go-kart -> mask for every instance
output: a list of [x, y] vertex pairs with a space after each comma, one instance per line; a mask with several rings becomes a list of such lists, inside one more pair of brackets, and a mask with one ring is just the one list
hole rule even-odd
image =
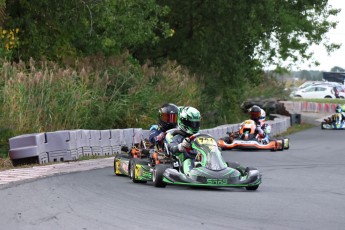
[[171, 159], [157, 146], [153, 146], [146, 140], [142, 140], [138, 146], [133, 146], [130, 151], [126, 150], [122, 151], [122, 153], [118, 154], [114, 157], [114, 171], [115, 175], [120, 175], [127, 176], [135, 183], [145, 183], [148, 181], [152, 181], [152, 169], [155, 165], [160, 164], [166, 164], [171, 162]]
[[223, 150], [239, 149], [250, 150], [261, 150], [282, 151], [285, 149], [289, 149], [289, 139], [287, 138], [268, 139], [266, 138], [263, 139], [259, 137], [259, 135], [255, 133], [256, 125], [253, 120], [245, 120], [241, 125], [239, 130], [236, 132], [227, 132], [228, 136], [219, 139], [217, 143], [219, 147]]
[[343, 115], [341, 113], [338, 113], [334, 114], [330, 117], [321, 122], [321, 129], [332, 130], [344, 130], [345, 128], [345, 120], [343, 120]]
[[132, 159], [138, 159], [138, 161], [144, 162], [148, 163], [149, 153], [150, 153], [148, 148], [143, 144], [145, 147], [141, 147], [143, 145], [134, 146], [129, 150], [126, 147], [122, 149], [121, 153], [115, 155], [114, 160], [114, 171], [115, 175], [119, 175], [130, 176], [130, 171], [131, 163]]
[[[188, 138], [190, 139], [191, 148], [184, 153], [194, 161], [194, 166], [186, 175], [183, 170], [182, 163], [179, 158], [168, 153], [168, 148], [165, 148], [165, 150], [172, 160], [170, 163], [164, 164], [158, 164], [153, 167], [152, 180], [155, 187], [164, 187], [168, 184], [177, 185], [207, 187], [244, 187], [248, 190], [256, 190], [261, 183], [261, 174], [258, 169], [251, 167], [241, 167], [237, 162], [225, 162], [218, 147], [215, 139], [211, 136], [207, 134], [196, 134]], [[243, 170], [239, 170], [239, 168], [243, 168]]]

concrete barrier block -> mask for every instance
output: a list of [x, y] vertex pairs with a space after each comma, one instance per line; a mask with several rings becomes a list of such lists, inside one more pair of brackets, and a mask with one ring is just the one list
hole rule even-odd
[[90, 145], [90, 141], [91, 137], [90, 130], [80, 130], [80, 139], [82, 151], [82, 155], [85, 156], [91, 156], [92, 154], [92, 149]]
[[39, 163], [47, 163], [48, 161], [47, 155], [45, 151], [46, 136], [45, 133], [37, 133], [33, 134], [27, 134], [14, 137], [9, 139], [9, 158], [14, 162], [20, 159], [24, 159], [22, 162], [25, 163], [25, 159], [29, 159], [34, 162]]
[[132, 147], [133, 145], [138, 144], [140, 143], [142, 138], [141, 133], [142, 129], [140, 128], [130, 128], [126, 129], [123, 129], [124, 145], [128, 147]]
[[72, 135], [75, 135], [76, 141], [76, 149], [77, 159], [78, 159], [83, 156], [83, 146], [84, 144], [82, 138], [82, 130], [74, 130], [70, 132], [75, 133]]
[[149, 140], [150, 130], [144, 130], [140, 131], [142, 132], [142, 138], [145, 140]]
[[78, 156], [76, 146], [77, 148], [76, 141], [76, 136], [73, 134], [68, 130], [62, 130], [64, 131], [48, 132], [46, 134], [46, 138], [47, 142], [45, 144], [45, 151], [47, 152], [49, 161], [50, 162], [67, 161], [76, 160]]
[[111, 143], [111, 130], [101, 130], [100, 133], [101, 140], [100, 144], [102, 149], [102, 155], [107, 156], [113, 155], [113, 154]]
[[89, 130], [90, 136], [90, 141], [89, 141], [91, 149], [91, 154], [94, 156], [103, 156], [103, 154], [101, 144], [101, 134], [100, 130]]
[[44, 143], [46, 142], [46, 138], [44, 133], [35, 133], [33, 134], [26, 134], [17, 136], [9, 139], [9, 143], [10, 149], [14, 149], [24, 147], [32, 146], [36, 146], [38, 147], [38, 151], [44, 151], [43, 146], [44, 148]]
[[111, 131], [110, 129], [111, 137], [110, 141], [112, 149], [112, 154], [117, 154], [121, 152], [121, 146], [125, 144], [124, 141], [123, 134], [123, 130], [121, 129], [112, 129]]
[[38, 157], [38, 156], [40, 153], [38, 146], [26, 146], [28, 147], [23, 147], [12, 149], [9, 150], [9, 155], [10, 159], [17, 159], [33, 157]]

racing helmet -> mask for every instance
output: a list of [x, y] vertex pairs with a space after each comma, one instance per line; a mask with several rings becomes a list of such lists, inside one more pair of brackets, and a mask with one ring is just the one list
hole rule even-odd
[[193, 107], [187, 107], [184, 107], [180, 112], [178, 119], [178, 128], [188, 134], [191, 135], [195, 134], [199, 132], [200, 128], [201, 115], [199, 111]]
[[336, 114], [337, 113], [341, 113], [342, 111], [342, 109], [340, 105], [337, 105], [335, 109]]
[[251, 107], [250, 110], [250, 119], [255, 120], [253, 121], [258, 121], [260, 119], [261, 115], [261, 108], [259, 106], [255, 105]]
[[178, 108], [175, 104], [169, 103], [162, 105], [158, 112], [158, 123], [162, 130], [165, 131], [170, 130], [168, 129], [176, 128], [177, 124], [178, 114]]
[[266, 113], [262, 108], [261, 110], [261, 114], [259, 120], [261, 122], [265, 122], [266, 117]]

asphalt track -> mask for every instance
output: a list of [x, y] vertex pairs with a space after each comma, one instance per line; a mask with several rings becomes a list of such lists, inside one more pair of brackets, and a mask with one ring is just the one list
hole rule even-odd
[[290, 136], [291, 148], [283, 152], [257, 151], [224, 151], [223, 155], [226, 161], [238, 161], [244, 165], [257, 167], [263, 173], [263, 182], [257, 191], [248, 191], [244, 189], [212, 189], [171, 186], [164, 188], [156, 188], [149, 184], [135, 184], [125, 177], [113, 175], [112, 167], [49, 177], [0, 188], [0, 229], [12, 230], [29, 229], [79, 229], [83, 230], [100, 229], [214, 229], [236, 229], [240, 230], [255, 229], [314, 229], [345, 229], [345, 131], [328, 131], [316, 127]]

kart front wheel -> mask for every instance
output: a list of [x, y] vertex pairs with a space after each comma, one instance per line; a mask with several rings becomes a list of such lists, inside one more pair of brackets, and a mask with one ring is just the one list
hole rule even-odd
[[156, 165], [153, 171], [152, 177], [153, 183], [155, 187], [162, 187], [162, 188], [166, 187], [167, 184], [163, 181], [163, 175], [167, 167], [165, 165], [159, 164], [157, 165]]

